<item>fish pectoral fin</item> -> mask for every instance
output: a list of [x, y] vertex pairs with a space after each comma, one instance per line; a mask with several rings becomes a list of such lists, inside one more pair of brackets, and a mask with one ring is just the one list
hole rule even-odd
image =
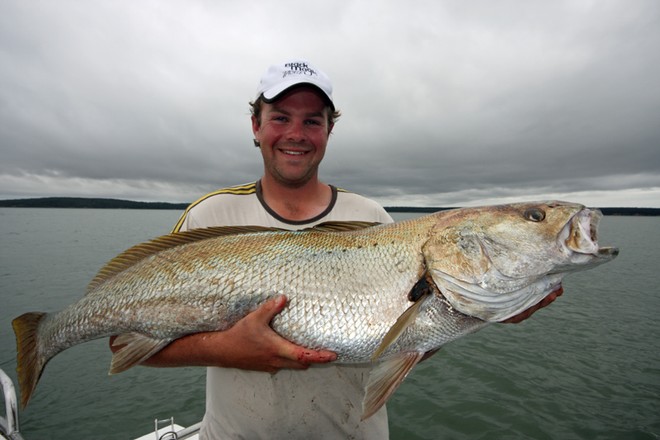
[[439, 291], [430, 274], [425, 273], [412, 288], [408, 295], [408, 299], [414, 302], [397, 320], [388, 331], [379, 345], [372, 355], [371, 362], [376, 361], [385, 351], [389, 347], [399, 338], [405, 329], [414, 323], [425, 301], [435, 293]]
[[424, 356], [424, 352], [405, 352], [380, 363], [373, 369], [369, 377], [363, 402], [363, 411], [361, 420], [367, 419], [379, 410], [386, 402], [403, 381], [411, 370]]
[[371, 360], [376, 361], [385, 351], [389, 347], [396, 341], [407, 327], [413, 324], [419, 314], [419, 312], [424, 301], [420, 299], [411, 306], [402, 314], [399, 317], [386, 334], [380, 344], [372, 355]]
[[125, 346], [113, 354], [109, 373], [110, 375], [122, 372], [136, 365], [141, 363], [159, 351], [172, 341], [169, 339], [154, 339], [138, 333], [126, 333], [118, 336], [113, 342], [113, 346]]

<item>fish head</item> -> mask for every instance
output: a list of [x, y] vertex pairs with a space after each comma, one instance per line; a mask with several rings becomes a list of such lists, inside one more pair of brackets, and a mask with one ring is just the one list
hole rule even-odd
[[618, 254], [618, 248], [600, 248], [597, 239], [598, 224], [602, 216], [600, 211], [586, 208], [581, 204], [553, 201], [458, 209], [443, 216], [439, 213], [430, 238], [424, 247], [423, 252], [427, 267], [436, 284], [453, 307], [465, 314], [490, 322], [499, 322], [516, 315], [537, 303], [551, 292], [559, 288], [563, 277], [570, 272], [591, 268], [611, 260]]

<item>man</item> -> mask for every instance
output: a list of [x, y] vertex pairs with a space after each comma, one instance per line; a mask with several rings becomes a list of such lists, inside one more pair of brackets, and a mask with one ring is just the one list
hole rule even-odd
[[[254, 439], [342, 438], [388, 439], [388, 422], [385, 406], [365, 421], [360, 421], [364, 386], [370, 371], [370, 367], [338, 366], [329, 363], [337, 358], [333, 352], [311, 350], [293, 344], [277, 335], [269, 326], [270, 320], [286, 306], [286, 298], [280, 297], [266, 303], [226, 331], [193, 334], [175, 341], [144, 363], [153, 366], [207, 366], [206, 409], [200, 436], [207, 439], [241, 438]], [[303, 59], [272, 66], [261, 79], [252, 108], [252, 126], [255, 146], [260, 148], [265, 172], [259, 181], [213, 192], [189, 206], [175, 227], [175, 231], [223, 225], [232, 226], [251, 225], [295, 229], [306, 228], [325, 221], [354, 220], [386, 223], [393, 221], [381, 206], [368, 199], [319, 181], [318, 168], [324, 156], [329, 137], [339, 113], [334, 108], [331, 83], [325, 74]], [[307, 368], [312, 364], [327, 364], [320, 368]]]
[[[207, 365], [206, 411], [202, 425], [202, 437], [210, 439], [233, 438], [265, 439], [328, 438], [363, 438], [384, 439], [388, 437], [387, 413], [384, 408], [366, 421], [360, 422], [363, 387], [370, 368], [328, 366], [307, 369], [312, 363], [327, 363], [337, 358], [333, 352], [308, 350], [284, 340], [271, 329], [269, 324], [273, 317], [286, 306], [286, 298], [279, 298], [265, 304], [227, 331], [192, 335], [174, 342], [146, 363], [154, 366]], [[327, 76], [307, 61], [298, 60], [272, 66], [261, 79], [252, 109], [252, 127], [255, 143], [260, 149], [264, 164], [264, 174], [258, 182], [217, 191], [192, 204], [175, 227], [175, 231], [222, 225], [254, 225], [293, 229], [306, 228], [325, 221], [348, 220], [391, 222], [391, 217], [375, 202], [319, 181], [318, 168], [324, 156], [329, 137], [339, 113], [335, 109], [332, 97], [332, 86]]]

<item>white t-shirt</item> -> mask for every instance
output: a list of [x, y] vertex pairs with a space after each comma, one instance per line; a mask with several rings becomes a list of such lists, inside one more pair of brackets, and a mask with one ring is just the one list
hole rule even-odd
[[[365, 421], [360, 421], [365, 387], [371, 368], [364, 366], [338, 366], [327, 364], [303, 370], [281, 370], [274, 374], [237, 369], [207, 367], [206, 408], [201, 430], [201, 439], [375, 439], [380, 440], [389, 438], [387, 414], [385, 406]], [[290, 222], [280, 217], [266, 205], [262, 198], [259, 182], [214, 191], [190, 205], [175, 227], [174, 232], [213, 226], [267, 226], [294, 230], [305, 228], [328, 221], [366, 221], [388, 223], [393, 220], [382, 207], [370, 199], [332, 187], [332, 202], [322, 214], [307, 221]]]

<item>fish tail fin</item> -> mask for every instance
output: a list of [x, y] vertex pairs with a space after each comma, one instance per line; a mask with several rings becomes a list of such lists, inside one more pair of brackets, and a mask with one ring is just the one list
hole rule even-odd
[[39, 327], [40, 323], [47, 314], [38, 312], [30, 312], [22, 315], [14, 319], [12, 323], [16, 336], [17, 350], [17, 368], [18, 380], [21, 397], [21, 408], [26, 407], [43, 371], [44, 366], [48, 360], [43, 358], [39, 351]]

